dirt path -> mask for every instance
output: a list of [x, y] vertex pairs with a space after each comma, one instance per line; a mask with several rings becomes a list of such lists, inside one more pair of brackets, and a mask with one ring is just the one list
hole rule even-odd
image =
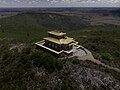
[[91, 61], [95, 63], [103, 66], [107, 68], [115, 71], [120, 73], [120, 69], [107, 65], [98, 60], [94, 58], [92, 54], [89, 54], [83, 57], [78, 57], [79, 60], [85, 60], [83, 61], [87, 60]]
[[73, 53], [75, 53], [71, 56], [62, 58], [61, 59], [71, 58], [74, 57], [78, 57], [79, 60], [83, 60], [84, 61], [88, 60], [95, 63], [99, 65], [101, 65], [107, 68], [115, 71], [120, 73], [120, 69], [107, 65], [106, 64], [101, 62], [101, 61], [94, 58], [91, 52], [87, 49], [80, 45], [81, 48], [79, 49], [77, 49], [74, 45], [73, 49]]

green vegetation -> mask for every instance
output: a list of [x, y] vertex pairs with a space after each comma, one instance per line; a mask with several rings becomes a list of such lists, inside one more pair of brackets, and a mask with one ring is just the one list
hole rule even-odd
[[46, 31], [55, 29], [66, 30], [76, 30], [82, 28], [84, 28], [85, 27], [87, 22], [80, 20], [79, 21], [79, 17], [73, 16], [68, 16], [59, 14], [55, 14], [45, 13], [41, 14], [33, 13], [35, 14], [29, 13], [24, 13], [26, 14], [21, 14], [14, 16], [6, 18], [0, 19], [0, 26], [1, 24], [0, 31], [0, 37], [4, 37], [4, 39], [7, 35], [8, 38], [13, 38], [17, 40], [18, 42], [18, 40], [23, 42], [24, 40], [24, 42], [29, 41], [29, 42], [32, 41], [32, 42], [40, 39], [45, 36], [47, 35]]
[[69, 32], [69, 35], [74, 37], [76, 40], [80, 42], [80, 44], [89, 49], [94, 54], [95, 58], [96, 58], [109, 65], [120, 68], [120, 64], [119, 60], [120, 56], [119, 54], [120, 54], [119, 50], [120, 52], [120, 27], [118, 26], [105, 26], [107, 27], [103, 26], [105, 27], [99, 26], [101, 27], [92, 27], [77, 31]]
[[34, 52], [31, 56], [31, 59], [34, 61], [33, 64], [38, 67], [44, 66], [46, 69], [47, 70], [49, 71], [47, 72], [51, 72], [59, 70], [62, 68], [62, 64], [61, 60], [59, 60], [55, 58], [51, 55], [42, 53], [39, 51]]
[[[94, 57], [109, 65], [119, 68], [120, 68], [120, 61], [119, 63], [120, 55], [120, 27], [118, 26], [111, 25], [101, 26], [89, 26], [88, 22], [83, 20], [81, 17], [68, 15], [54, 14], [47, 13], [39, 14], [25, 13], [27, 14], [21, 14], [14, 16], [6, 18], [0, 19], [0, 52], [0, 89], [2, 90], [6, 90], [8, 89], [13, 90], [15, 89], [20, 90], [24, 90], [28, 89], [32, 90], [41, 88], [46, 90], [49, 89], [49, 90], [55, 88], [56, 90], [60, 89], [65, 90], [69, 88], [70, 90], [79, 89], [78, 87], [78, 83], [72, 78], [71, 79], [70, 72], [76, 68], [75, 67], [74, 65], [76, 65], [76, 67], [80, 66], [87, 69], [88, 68], [99, 70], [106, 73], [111, 75], [115, 78], [120, 82], [120, 78], [119, 73], [117, 73], [111, 70], [107, 70], [107, 69], [101, 66], [96, 65], [90, 62], [83, 62], [76, 59], [72, 59], [60, 60], [56, 58], [50, 54], [46, 53], [41, 50], [37, 50], [34, 46], [34, 42], [38, 41], [48, 34], [46, 33], [48, 30], [59, 29], [64, 31], [70, 36], [76, 39], [82, 45], [91, 51], [94, 55]], [[105, 90], [110, 88], [108, 87], [102, 86], [99, 88], [95, 86], [90, 85], [88, 88], [84, 88], [87, 90], [90, 89]], [[66, 64], [68, 61], [72, 63], [74, 67], [69, 71]], [[56, 80], [57, 77], [59, 84], [56, 84], [57, 80], [53, 85], [50, 81], [51, 79]], [[22, 43], [25, 46], [18, 47], [16, 46]], [[82, 82], [85, 84], [90, 84], [87, 82]], [[16, 48], [11, 49], [9, 48], [14, 47]], [[55, 79], [52, 78], [54, 77]]]
[[0, 53], [0, 89], [2, 90], [6, 90], [11, 89], [9, 90], [17, 89], [24, 90], [22, 89], [27, 89], [28, 87], [32, 87], [31, 84], [34, 85], [37, 81], [38, 76], [35, 76], [36, 72], [35, 68], [39, 68], [44, 67], [47, 72], [52, 73], [50, 72], [61, 70], [63, 66], [61, 65], [63, 65], [62, 61], [58, 60], [52, 56], [44, 53], [40, 51], [35, 49], [34, 47], [30, 45], [31, 46], [26, 46], [26, 48], [22, 48], [24, 49], [20, 52], [19, 53], [17, 49], [9, 50], [10, 46], [9, 46], [8, 42], [10, 43], [10, 41], [7, 42], [1, 41], [0, 43], [3, 43], [0, 46], [0, 51], [3, 51], [1, 52]]

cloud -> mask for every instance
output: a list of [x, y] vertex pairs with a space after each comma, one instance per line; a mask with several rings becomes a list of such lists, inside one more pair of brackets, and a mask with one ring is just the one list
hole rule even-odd
[[116, 3], [120, 2], [120, 0], [47, 0], [50, 2], [65, 2], [69, 3], [76, 2], [83, 2], [86, 3], [84, 2], [89, 3], [97, 3], [95, 2], [102, 3]]
[[120, 0], [98, 0], [99, 2], [106, 3], [116, 3], [120, 2]]
[[120, 0], [0, 0], [0, 7], [5, 6], [3, 7], [12, 6], [19, 6], [17, 7], [21, 6], [25, 6], [23, 7], [28, 6], [35, 6], [44, 7], [42, 6], [46, 7], [47, 5], [47, 7], [52, 6], [79, 6], [77, 7], [82, 6], [92, 6], [92, 5], [97, 7], [98, 6], [110, 6], [108, 7], [112, 6], [110, 7], [115, 6], [120, 6]]

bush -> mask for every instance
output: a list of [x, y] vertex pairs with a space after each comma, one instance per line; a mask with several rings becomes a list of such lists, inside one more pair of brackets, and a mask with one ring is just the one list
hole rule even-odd
[[57, 59], [51, 55], [43, 53], [38, 51], [39, 52], [36, 52], [31, 55], [31, 59], [32, 59], [35, 66], [39, 67], [44, 66], [49, 72], [53, 72], [54, 70], [58, 70], [62, 69], [63, 64], [62, 61]]
[[111, 60], [112, 57], [110, 53], [102, 53], [101, 56], [102, 59], [107, 60]]

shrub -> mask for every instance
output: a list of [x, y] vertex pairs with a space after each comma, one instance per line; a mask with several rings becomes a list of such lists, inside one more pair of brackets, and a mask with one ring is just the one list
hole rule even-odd
[[61, 60], [59, 60], [51, 55], [43, 53], [38, 51], [39, 52], [36, 52], [31, 55], [31, 59], [32, 59], [35, 66], [39, 67], [44, 66], [49, 72], [53, 72], [55, 70], [60, 70], [62, 68], [63, 64]]
[[102, 59], [107, 60], [111, 60], [111, 56], [112, 57], [110, 53], [102, 53], [101, 56]]

